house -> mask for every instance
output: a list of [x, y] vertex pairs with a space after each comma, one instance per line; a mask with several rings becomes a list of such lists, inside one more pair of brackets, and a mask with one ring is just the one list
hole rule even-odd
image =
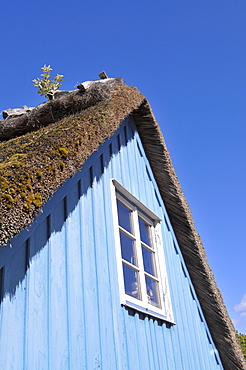
[[[162, 134], [146, 99], [135, 87], [126, 86], [121, 79], [106, 79], [89, 84], [84, 88], [46, 103], [19, 117], [12, 118], [9, 125], [17, 127], [15, 138], [7, 139], [7, 135], [11, 133], [7, 120], [2, 126], [0, 177], [1, 192], [0, 197], [0, 295], [0, 370], [17, 369], [124, 369], [181, 370], [246, 369], [241, 349], [221, 296], [207, 262], [203, 246], [195, 228], [190, 211], [173, 168]], [[35, 131], [24, 133], [27, 127]]]

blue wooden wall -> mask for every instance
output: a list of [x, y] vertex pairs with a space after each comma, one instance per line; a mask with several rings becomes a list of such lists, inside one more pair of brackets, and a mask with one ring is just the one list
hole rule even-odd
[[[163, 204], [150, 167], [145, 155], [132, 118], [127, 118], [112, 138], [108, 141], [93, 154], [74, 178], [68, 180], [44, 207], [43, 212], [30, 227], [13, 240], [12, 248], [0, 247], [0, 275], [2, 282], [2, 294], [0, 312], [0, 370], [62, 369], [115, 370], [128, 369], [141, 370], [222, 369], [221, 361], [212, 340]], [[175, 325], [169, 325], [126, 309], [120, 305], [112, 213], [110, 182], [112, 178], [116, 179], [162, 219], [162, 230], [167, 268]]]

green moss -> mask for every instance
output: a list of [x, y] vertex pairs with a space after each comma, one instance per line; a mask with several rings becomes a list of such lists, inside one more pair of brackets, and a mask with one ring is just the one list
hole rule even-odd
[[29, 142], [22, 144], [22, 146], [21, 146], [23, 149], [28, 147], [32, 146], [32, 144], [36, 145], [37, 144], [33, 141], [29, 141]]
[[20, 191], [26, 192], [24, 191], [28, 190], [26, 189], [26, 185], [21, 184], [23, 183], [18, 183], [18, 185], [20, 189]]
[[27, 190], [32, 191], [32, 186], [29, 184], [27, 184], [26, 187]]
[[65, 166], [64, 162], [60, 161], [58, 163], [61, 170], [63, 170]]
[[33, 177], [27, 172], [25, 172], [20, 176], [20, 180], [22, 184], [31, 184], [32, 180]]
[[1, 163], [0, 164], [0, 170], [5, 170], [9, 168], [18, 168], [22, 166], [25, 159], [26, 159], [27, 155], [28, 154], [14, 154], [9, 158]]
[[31, 206], [31, 203], [25, 202], [23, 205], [24, 210], [26, 211], [30, 210]]
[[4, 175], [5, 178], [12, 177], [12, 173], [11, 173], [7, 171], [6, 172], [5, 170]]
[[33, 193], [31, 191], [30, 193], [26, 195], [24, 199], [25, 201], [23, 205], [23, 206], [25, 210], [29, 210], [30, 209], [32, 204], [35, 199], [35, 197]]
[[9, 183], [5, 178], [1, 176], [0, 179], [0, 185], [1, 191], [5, 192], [8, 188], [9, 184]]
[[69, 152], [67, 148], [63, 147], [61, 147], [58, 149], [60, 154], [63, 158], [66, 158]]
[[47, 157], [51, 158], [51, 159], [55, 157], [55, 153], [53, 152], [47, 152], [46, 155]]
[[1, 199], [5, 200], [7, 208], [8, 209], [10, 209], [13, 205], [15, 201], [14, 201], [13, 197], [9, 194], [5, 193], [1, 193], [0, 196], [0, 200], [3, 200]]
[[49, 172], [50, 170], [54, 176], [56, 173], [56, 168], [52, 166], [50, 166], [49, 168]]
[[34, 194], [31, 192], [26, 196], [26, 199], [25, 197], [26, 202], [31, 203], [32, 203], [35, 198]]
[[42, 197], [41, 193], [37, 193], [35, 194], [32, 192], [28, 193], [30, 194], [22, 193], [21, 192], [21, 196], [24, 200], [24, 202], [23, 207], [25, 211], [26, 211], [30, 210], [32, 205], [33, 205], [37, 208], [39, 208], [42, 204]]
[[40, 193], [36, 193], [35, 196], [35, 197], [32, 203], [34, 204], [36, 208], [39, 208], [42, 204], [42, 197]]
[[1, 193], [0, 196], [0, 200], [1, 198], [3, 199], [8, 203], [13, 204], [14, 202], [14, 201], [13, 197], [9, 194], [5, 193]]
[[41, 170], [37, 170], [35, 171], [37, 179], [40, 179], [42, 176], [42, 171]]

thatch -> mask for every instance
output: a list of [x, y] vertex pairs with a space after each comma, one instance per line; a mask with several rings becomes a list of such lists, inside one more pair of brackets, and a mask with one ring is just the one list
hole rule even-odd
[[[105, 94], [101, 93], [105, 101], [98, 102], [98, 94], [94, 100], [96, 104], [77, 114], [69, 115], [71, 98], [74, 102], [74, 96], [60, 99], [62, 101], [46, 102], [47, 107], [41, 108], [48, 112], [51, 103], [63, 106], [69, 105], [69, 111], [65, 111], [67, 117], [55, 123], [11, 140], [0, 143], [0, 233], [0, 245], [6, 244], [10, 238], [16, 235], [31, 222], [40, 210], [42, 205], [48, 200], [56, 189], [67, 179], [75, 174], [86, 160], [98, 147], [105, 140], [112, 135], [124, 118], [141, 103], [143, 97], [137, 89], [125, 86], [119, 78], [108, 84], [104, 84]], [[84, 105], [84, 95], [75, 94], [76, 100], [73, 110]], [[22, 123], [23, 117], [15, 118]], [[108, 90], [112, 95], [109, 102]]]
[[[204, 249], [199, 236], [196, 231], [190, 211], [173, 168], [170, 157], [161, 132], [148, 103], [141, 93], [136, 88], [127, 86], [118, 81], [105, 99], [88, 108], [77, 114], [70, 116], [39, 130], [0, 144], [1, 161], [0, 166], [0, 185], [2, 193], [0, 195], [0, 245], [4, 245], [12, 237], [31, 222], [42, 206], [62, 183], [77, 172], [86, 160], [98, 147], [102, 143], [113, 134], [125, 117], [132, 114], [136, 123], [145, 150], [150, 163], [182, 252], [186, 264], [208, 325], [215, 344], [219, 352], [223, 365], [226, 370], [246, 369], [241, 349], [234, 329], [207, 261]], [[68, 103], [65, 97], [62, 103], [67, 115], [73, 112], [71, 105], [67, 112], [65, 107]]]

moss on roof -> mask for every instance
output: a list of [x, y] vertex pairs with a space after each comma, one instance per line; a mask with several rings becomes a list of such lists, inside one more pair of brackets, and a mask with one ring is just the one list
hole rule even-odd
[[144, 97], [136, 88], [127, 86], [122, 83], [117, 83], [111, 100], [102, 102], [52, 124], [11, 140], [0, 143], [1, 160], [0, 167], [0, 245], [6, 244], [9, 239], [17, 234], [33, 220], [43, 205], [60, 185], [70, 177], [74, 175], [86, 160], [117, 128], [122, 120], [143, 101]]

